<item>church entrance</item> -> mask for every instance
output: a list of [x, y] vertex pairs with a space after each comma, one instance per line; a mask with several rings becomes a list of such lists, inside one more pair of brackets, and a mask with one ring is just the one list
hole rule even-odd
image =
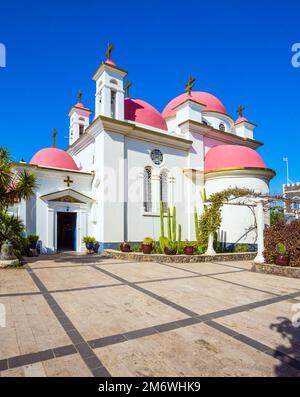
[[72, 212], [57, 212], [57, 250], [69, 250], [76, 251], [76, 228], [77, 214]]

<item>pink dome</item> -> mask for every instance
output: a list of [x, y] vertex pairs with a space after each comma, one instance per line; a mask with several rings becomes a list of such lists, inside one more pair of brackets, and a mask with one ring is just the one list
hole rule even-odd
[[110, 65], [113, 66], [117, 66], [113, 60], [111, 59], [107, 59], [105, 62], [105, 63]]
[[248, 119], [242, 116], [239, 116], [235, 123], [235, 125], [236, 125], [243, 122], [248, 122]]
[[50, 148], [45, 148], [37, 152], [33, 157], [30, 162], [30, 164], [47, 167], [74, 170], [79, 170], [75, 162], [71, 156], [66, 152], [62, 150], [57, 148], [52, 147]]
[[187, 92], [176, 97], [168, 103], [164, 110], [163, 109], [162, 115], [164, 118], [175, 115], [173, 109], [189, 99], [193, 100], [206, 106], [205, 111], [212, 111], [220, 113], [227, 114], [227, 111], [225, 107], [219, 99], [213, 95], [209, 93], [203, 92], [194, 92], [192, 91], [190, 96]]
[[161, 114], [152, 106], [146, 102], [142, 100], [138, 99], [125, 98], [125, 119], [128, 120], [147, 125], [160, 129], [167, 130], [167, 126], [165, 121]]
[[214, 147], [210, 149], [206, 155], [204, 163], [204, 172], [221, 169], [241, 167], [252, 168], [261, 168], [266, 169], [266, 166], [261, 156], [254, 150], [250, 148], [244, 146], [234, 145], [220, 145]]

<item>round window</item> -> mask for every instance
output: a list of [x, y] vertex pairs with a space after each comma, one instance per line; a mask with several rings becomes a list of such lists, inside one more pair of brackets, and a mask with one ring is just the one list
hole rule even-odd
[[158, 149], [153, 149], [155, 150], [152, 150], [150, 155], [151, 159], [155, 165], [161, 165], [163, 162], [163, 156], [162, 152]]
[[219, 128], [219, 130], [225, 132], [225, 125], [222, 123], [220, 123]]

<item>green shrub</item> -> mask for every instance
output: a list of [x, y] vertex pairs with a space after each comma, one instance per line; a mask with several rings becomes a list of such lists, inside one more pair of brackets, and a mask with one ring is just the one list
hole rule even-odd
[[287, 251], [285, 245], [282, 243], [278, 243], [276, 246], [276, 251], [278, 255], [285, 256], [287, 255]]
[[195, 248], [195, 254], [197, 255], [201, 255], [205, 253], [207, 249], [207, 248], [206, 244], [197, 244]]
[[141, 250], [141, 245], [139, 244], [132, 244], [131, 247], [131, 252], [140, 252]]
[[249, 246], [247, 244], [243, 244], [239, 243], [237, 244], [236, 244], [233, 250], [234, 253], [238, 253], [249, 252]]
[[83, 239], [83, 243], [87, 244], [92, 243], [96, 243], [96, 241], [95, 237], [91, 236], [85, 236]]
[[146, 245], [150, 245], [154, 246], [155, 245], [155, 241], [151, 238], [150, 237], [146, 237], [145, 239], [144, 237], [143, 244]]
[[27, 240], [31, 248], [35, 248], [39, 239], [39, 236], [37, 235], [31, 234], [27, 236]]

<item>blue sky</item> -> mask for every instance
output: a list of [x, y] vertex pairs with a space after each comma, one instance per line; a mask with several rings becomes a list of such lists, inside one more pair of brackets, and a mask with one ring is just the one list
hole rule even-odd
[[259, 125], [254, 135], [256, 139], [265, 142], [265, 146], [259, 150], [269, 167], [275, 169], [278, 175], [271, 184], [273, 192], [281, 192], [281, 186], [285, 181], [285, 167], [281, 157], [288, 156], [290, 160], [290, 179], [297, 182], [300, 178], [299, 146], [300, 122], [300, 68], [292, 68], [292, 44], [300, 42], [299, 20], [300, 4], [298, 0], [275, 1], [263, 0], [259, 2], [234, 0], [216, 0], [212, 2], [197, 0], [180, 1], [134, 0], [121, 1], [83, 0], [45, 1], [39, 4], [35, 1], [11, 1], [1, 3], [0, 16], [0, 42], [5, 44], [7, 51], [7, 68], [0, 68], [0, 84], [1, 146], [8, 146], [17, 161], [23, 157], [28, 162], [36, 151], [51, 144], [51, 131], [54, 126], [58, 129], [58, 147], [67, 148], [68, 122], [67, 112], [76, 101], [78, 89], [83, 89], [85, 104], [94, 109], [94, 82], [90, 79], [93, 73], [103, 59], [107, 42], [112, 41], [115, 47], [113, 57], [117, 64], [129, 71], [129, 79], [134, 83], [130, 96], [144, 99], [160, 110], [175, 96], [183, 92], [188, 73], [192, 73], [197, 79], [195, 90], [208, 91], [218, 96], [232, 116], [236, 117], [235, 110], [240, 103], [246, 106], [246, 118]]

